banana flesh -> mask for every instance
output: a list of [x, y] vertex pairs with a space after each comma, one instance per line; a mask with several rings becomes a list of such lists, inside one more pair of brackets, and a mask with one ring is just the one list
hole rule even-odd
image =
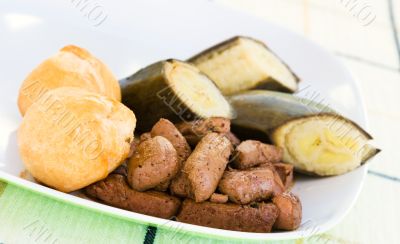
[[221, 43], [197, 55], [188, 61], [192, 63], [215, 82], [224, 95], [231, 95], [243, 91], [253, 89], [262, 89], [283, 91], [292, 93], [297, 90], [299, 79], [282, 60], [277, 57], [265, 44], [260, 41], [247, 37], [238, 36]]
[[293, 164], [297, 170], [322, 176], [337, 175], [348, 172], [358, 167], [363, 163], [380, 151], [368, 144], [372, 137], [353, 122], [338, 115], [332, 114], [318, 114], [316, 115], [308, 116], [291, 120], [280, 126], [272, 132], [272, 139], [275, 145], [282, 147], [284, 150], [283, 160], [288, 163]]

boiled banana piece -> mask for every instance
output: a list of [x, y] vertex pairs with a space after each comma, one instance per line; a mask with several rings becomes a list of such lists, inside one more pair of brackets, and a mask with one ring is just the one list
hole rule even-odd
[[122, 102], [134, 111], [138, 119], [137, 127], [139, 131], [148, 131], [161, 117], [175, 122], [188, 121], [212, 117], [219, 117], [230, 118], [234, 115], [230, 105], [212, 81], [197, 68], [191, 64], [173, 59], [169, 59], [155, 63], [146, 67], [129, 77], [120, 81], [122, 93]]
[[292, 93], [297, 90], [299, 79], [281, 59], [277, 56], [262, 42], [249, 37], [237, 36], [216, 45], [187, 60], [192, 63], [213, 80], [217, 85], [224, 95], [231, 95], [243, 91], [253, 89], [262, 89], [282, 91]]
[[273, 131], [271, 138], [274, 144], [284, 149], [283, 161], [294, 165], [295, 169], [302, 172], [323, 176], [338, 175], [351, 171], [367, 161], [380, 151], [367, 143], [373, 138], [355, 123], [343, 117], [336, 114], [317, 114], [293, 119], [284, 123]]

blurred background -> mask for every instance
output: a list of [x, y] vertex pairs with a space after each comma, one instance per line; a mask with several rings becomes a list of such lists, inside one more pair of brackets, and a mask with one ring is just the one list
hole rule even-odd
[[[260, 19], [277, 25], [299, 34], [317, 43], [329, 51], [346, 66], [357, 80], [365, 103], [368, 122], [368, 129], [375, 138], [375, 144], [384, 150], [372, 161], [362, 192], [355, 206], [341, 223], [326, 234], [294, 242], [302, 243], [400, 243], [400, 157], [400, 152], [396, 138], [400, 138], [400, 35], [400, 0], [278, 0], [195, 0], [182, 2], [182, 8], [174, 11], [184, 11], [198, 4], [210, 4], [210, 9], [228, 9], [230, 14], [240, 13], [241, 17]], [[74, 41], [75, 30], [87, 29], [88, 33], [96, 31], [97, 46], [92, 47], [93, 53], [102, 49], [102, 59], [111, 59], [117, 57], [126, 60], [126, 66], [111, 67], [119, 78], [127, 76], [142, 66], [142, 62], [147, 63], [166, 57], [188, 57], [193, 47], [182, 47], [179, 54], [171, 50], [159, 40], [147, 39], [146, 28], [150, 25], [160, 25], [160, 33], [168, 32], [174, 26], [164, 26], [162, 20], [153, 18], [161, 11], [165, 11], [166, 1], [151, 1], [154, 6], [154, 12], [141, 12], [141, 2], [92, 0], [34, 1], [35, 8], [31, 8], [32, 2], [16, 0], [0, 2], [0, 44], [4, 47], [15, 45], [1, 32], [8, 27], [16, 31], [26, 28], [25, 33], [11, 41], [24, 43], [29, 32], [29, 27], [48, 21], [55, 23], [52, 27], [40, 26], [40, 31], [52, 35], [38, 35], [29, 39], [31, 46], [46, 43], [56, 50], [66, 43]], [[21, 48], [11, 57], [0, 54], [1, 72], [10, 69], [16, 69], [10, 65], [19, 62], [20, 76], [16, 78], [21, 81], [29, 70], [46, 57], [52, 54]], [[134, 25], [136, 29], [141, 29], [131, 41], [146, 39], [153, 50], [144, 49], [136, 53], [130, 53], [127, 43], [127, 25]], [[103, 50], [102, 40], [115, 38], [115, 45], [120, 45], [121, 53], [115, 53], [111, 50]], [[126, 16], [133, 15], [148, 16], [149, 21], [145, 23], [127, 23], [118, 25], [114, 23], [124, 23]], [[193, 46], [203, 47], [208, 46], [196, 40], [198, 26], [191, 26], [187, 30]], [[219, 35], [218, 30], [212, 29], [209, 34], [212, 38], [210, 44], [226, 38]], [[209, 15], [216, 13], [212, 10], [208, 13], [199, 13], [198, 17], [207, 21]], [[23, 55], [27, 53], [37, 56], [37, 60], [26, 60]], [[82, 8], [82, 1], [90, 4], [88, 8]], [[17, 6], [20, 11], [16, 14], [11, 11]], [[1, 82], [10, 78], [3, 74]], [[121, 228], [128, 228], [126, 224], [120, 223]], [[158, 53], [157, 58], [147, 53]], [[172, 36], [169, 42], [177, 41]], [[141, 57], [137, 63], [134, 57]], [[223, 15], [217, 18], [225, 19]], [[44, 16], [43, 19], [34, 16]], [[233, 32], [235, 26], [231, 26]]]

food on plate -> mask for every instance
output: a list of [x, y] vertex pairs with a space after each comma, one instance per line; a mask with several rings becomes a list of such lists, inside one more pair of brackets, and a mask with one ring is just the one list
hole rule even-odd
[[125, 176], [123, 177], [127, 177], [128, 175], [128, 168], [126, 162], [125, 162], [119, 166], [113, 171], [112, 170], [112, 174], [119, 174]]
[[64, 47], [59, 53], [40, 64], [25, 80], [20, 90], [18, 105], [24, 117], [18, 131], [18, 143], [21, 157], [27, 169], [37, 182], [64, 192], [74, 192], [78, 196], [84, 192], [87, 196], [111, 206], [157, 217], [221, 229], [265, 233], [275, 230], [291, 231], [299, 228], [302, 218], [302, 206], [299, 197], [290, 192], [296, 172], [322, 176], [342, 174], [357, 168], [380, 151], [367, 143], [373, 138], [352, 121], [338, 115], [331, 109], [315, 102], [277, 91], [293, 92], [297, 90], [299, 79], [286, 65], [261, 42], [247, 37], [235, 37], [205, 51], [186, 62], [170, 59], [155, 63], [120, 81], [121, 86], [105, 65], [85, 50], [75, 46]]
[[234, 159], [232, 163], [232, 166], [238, 169], [244, 169], [256, 166], [267, 163], [276, 163], [282, 161], [282, 149], [278, 147], [260, 142], [255, 140], [247, 140], [240, 143], [236, 148], [234, 154]]
[[181, 210], [176, 219], [181, 222], [216, 228], [238, 231], [266, 233], [271, 232], [273, 226], [278, 216], [279, 212], [278, 208], [273, 203], [260, 203], [254, 206], [244, 205], [240, 205], [229, 203], [224, 204], [208, 202], [197, 203], [191, 199], [187, 199], [183, 202]]
[[171, 180], [178, 172], [180, 166], [177, 153], [174, 147], [169, 140], [161, 136], [156, 136], [139, 143], [135, 152], [128, 162], [128, 182], [132, 188], [138, 191], [144, 191], [153, 188]]
[[173, 196], [174, 195], [182, 198], [186, 198], [190, 196], [191, 192], [190, 183], [187, 178], [187, 175], [182, 171], [180, 171], [177, 175], [171, 182], [170, 186], [170, 190]]
[[134, 190], [128, 185], [124, 176], [116, 174], [111, 174], [105, 179], [95, 183], [85, 188], [85, 192], [90, 196], [100, 200], [107, 204], [120, 208], [152, 216], [168, 219], [176, 216], [181, 204], [180, 200], [177, 198], [161, 192], [153, 191], [141, 192]]
[[127, 158], [130, 158], [132, 156], [136, 149], [138, 143], [137, 142], [137, 138], [134, 138], [133, 142], [131, 144], [130, 150], [128, 155]]
[[168, 189], [170, 184], [170, 180], [163, 182], [155, 187], [154, 186], [154, 190], [162, 192], [166, 192]]
[[142, 131], [147, 131], [161, 118], [167, 119], [175, 123], [180, 121], [193, 120], [201, 118], [207, 118], [215, 116], [230, 118], [233, 116], [233, 111], [225, 98], [211, 80], [194, 66], [184, 62], [170, 59], [152, 64], [134, 74], [121, 82], [122, 96], [123, 103], [133, 110], [140, 120], [138, 122], [138, 129]]
[[236, 113], [236, 117], [232, 121], [232, 125], [236, 127], [241, 131], [248, 130], [248, 129], [255, 130], [255, 135], [259, 134], [270, 135], [271, 130], [281, 125], [287, 121], [294, 118], [324, 112], [334, 112], [332, 109], [319, 103], [304, 98], [300, 98], [290, 94], [279, 92], [260, 90], [256, 90], [252, 91], [248, 91], [235, 95], [229, 97], [229, 100]]
[[277, 206], [279, 210], [279, 214], [277, 219], [274, 225], [274, 229], [287, 230], [293, 230], [297, 229], [300, 225], [302, 217], [302, 206], [300, 201], [298, 197], [291, 193], [287, 192], [276, 196], [271, 201]]
[[130, 151], [136, 120], [134, 113], [118, 101], [95, 93], [72, 87], [64, 87], [48, 91], [41, 99], [32, 104], [26, 112], [18, 131], [18, 144], [21, 157], [27, 169], [36, 179], [44, 184], [64, 192], [70, 192], [84, 187], [99, 180], [103, 179], [126, 159]]
[[[168, 120], [161, 118], [152, 128], [150, 133], [148, 133], [150, 137], [153, 136], [163, 136], [171, 142], [177, 153], [179, 166], [178, 174], [175, 178], [179, 178], [181, 173], [180, 169], [181, 169], [184, 163], [191, 153], [191, 149], [185, 138], [182, 135], [173, 123]], [[166, 191], [170, 185], [170, 181], [167, 181], [162, 184], [156, 187], [155, 189], [161, 191]], [[146, 132], [141, 136], [147, 137]], [[179, 195], [186, 195], [186, 191], [184, 189], [185, 193]]]
[[253, 89], [266, 89], [290, 92], [294, 92], [297, 90], [299, 79], [283, 61], [278, 57], [262, 42], [249, 37], [237, 36], [216, 45], [189, 59], [189, 61], [195, 65], [215, 82], [224, 95], [231, 95], [243, 91]]
[[206, 119], [199, 119], [192, 121], [188, 121], [182, 122], [176, 125], [177, 128], [180, 132], [186, 139], [191, 146], [196, 146], [199, 141], [207, 134], [211, 132], [220, 133], [226, 134], [230, 132], [230, 120], [226, 118], [218, 117], [213, 117]]
[[317, 114], [293, 119], [276, 128], [271, 135], [272, 140], [275, 145], [283, 148], [283, 161], [291, 164], [299, 171], [322, 176], [337, 175], [346, 173], [358, 167], [380, 151], [367, 143], [373, 138], [355, 123], [337, 114]]
[[184, 161], [188, 158], [191, 153], [191, 149], [189, 145], [186, 140], [175, 126], [174, 124], [169, 121], [165, 119], [161, 118], [152, 128], [151, 132], [150, 133], [152, 137], [159, 136], [161, 136], [167, 139], [171, 142], [173, 146], [176, 150], [178, 157], [179, 161], [178, 159], [180, 165], [183, 165]]
[[241, 142], [239, 138], [233, 133], [230, 131], [224, 134], [224, 136], [231, 142], [234, 147], [238, 146]]
[[76, 87], [100, 94], [119, 101], [121, 100], [120, 86], [116, 78], [104, 63], [95, 57], [85, 49], [72, 45], [68, 45], [63, 48], [55, 55], [47, 59], [32, 71], [24, 81], [19, 91], [18, 102], [18, 106], [21, 114], [24, 115], [31, 104], [39, 99], [49, 90], [61, 87]]
[[210, 198], [209, 200], [210, 202], [219, 203], [224, 203], [228, 202], [229, 199], [227, 195], [217, 193], [213, 193]]
[[[196, 145], [198, 140], [204, 140], [207, 132], [208, 139], [200, 146], [200, 144], [194, 149], [198, 151], [190, 161], [188, 160], [183, 164], [183, 168], [176, 178], [172, 180], [170, 189], [173, 195], [184, 197], [193, 197], [192, 187], [188, 177], [189, 173], [196, 174], [196, 170], [202, 172], [200, 168], [211, 164], [211, 167], [207, 168], [209, 170], [213, 170], [217, 167], [222, 167], [215, 171], [216, 175], [211, 172], [208, 172], [210, 177], [221, 175], [227, 164], [230, 153], [224, 157], [227, 151], [222, 148], [216, 148], [218, 147], [230, 145], [230, 141], [223, 135], [229, 130], [230, 121], [226, 119], [213, 117], [209, 119], [190, 122], [181, 123], [176, 126], [187, 139], [194, 138], [196, 137]], [[210, 187], [207, 191], [208, 196], [214, 192]], [[194, 174], [194, 182], [198, 176]], [[211, 132], [210, 131], [221, 132], [220, 134]], [[199, 158], [204, 158], [199, 161], [195, 161]], [[209, 146], [213, 147], [209, 150], [207, 147]], [[218, 159], [216, 163], [214, 163], [214, 159]], [[200, 182], [195, 183], [199, 187]], [[200, 177], [206, 177], [200, 174], [199, 174]], [[198, 178], [198, 180], [207, 180]], [[220, 163], [224, 164], [225, 166], [220, 165]], [[189, 162], [189, 166], [185, 165]]]
[[273, 165], [276, 171], [280, 177], [283, 184], [286, 190], [290, 189], [294, 182], [293, 181], [293, 176], [294, 166], [290, 164], [284, 163], [274, 163]]
[[147, 133], [143, 133], [140, 135], [139, 142], [142, 142], [146, 140], [151, 138], [152, 137], [150, 132], [145, 132]]
[[277, 173], [272, 165], [263, 166], [244, 170], [234, 170], [234, 169], [225, 171], [219, 183], [218, 188], [220, 192], [228, 196], [230, 201], [240, 204], [247, 204], [263, 200], [268, 200], [272, 196], [280, 194], [285, 190], [280, 177]]
[[232, 151], [232, 145], [228, 139], [224, 135], [215, 133], [210, 133], [203, 137], [185, 163], [182, 170], [182, 176], [187, 178], [190, 185], [191, 192], [190, 197], [194, 199], [197, 202], [201, 202], [207, 200], [215, 191], [227, 165]]

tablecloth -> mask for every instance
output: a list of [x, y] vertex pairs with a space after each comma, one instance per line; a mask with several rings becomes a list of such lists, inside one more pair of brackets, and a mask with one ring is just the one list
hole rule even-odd
[[[400, 1], [396, 0], [367, 1], [363, 0], [332, 0], [328, 1], [308, 0], [213, 0], [211, 4], [217, 4], [236, 9], [280, 25], [302, 34], [331, 51], [345, 64], [358, 79], [366, 105], [370, 131], [375, 137], [376, 142], [383, 150], [370, 166], [364, 186], [357, 202], [345, 219], [334, 228], [326, 233], [305, 239], [281, 242], [277, 243], [400, 243], [400, 168], [400, 151], [397, 147], [396, 139], [400, 137], [399, 125], [400, 121], [400, 46], [398, 30], [400, 26]], [[0, 244], [17, 243], [219, 243], [223, 241], [201, 237], [196, 237], [144, 226], [135, 225], [131, 222], [78, 207], [36, 194], [13, 185], [0, 182], [0, 209], [17, 209], [17, 211], [0, 211]], [[4, 228], [6, 224], [13, 228]], [[88, 231], [90, 235], [81, 235]]]

